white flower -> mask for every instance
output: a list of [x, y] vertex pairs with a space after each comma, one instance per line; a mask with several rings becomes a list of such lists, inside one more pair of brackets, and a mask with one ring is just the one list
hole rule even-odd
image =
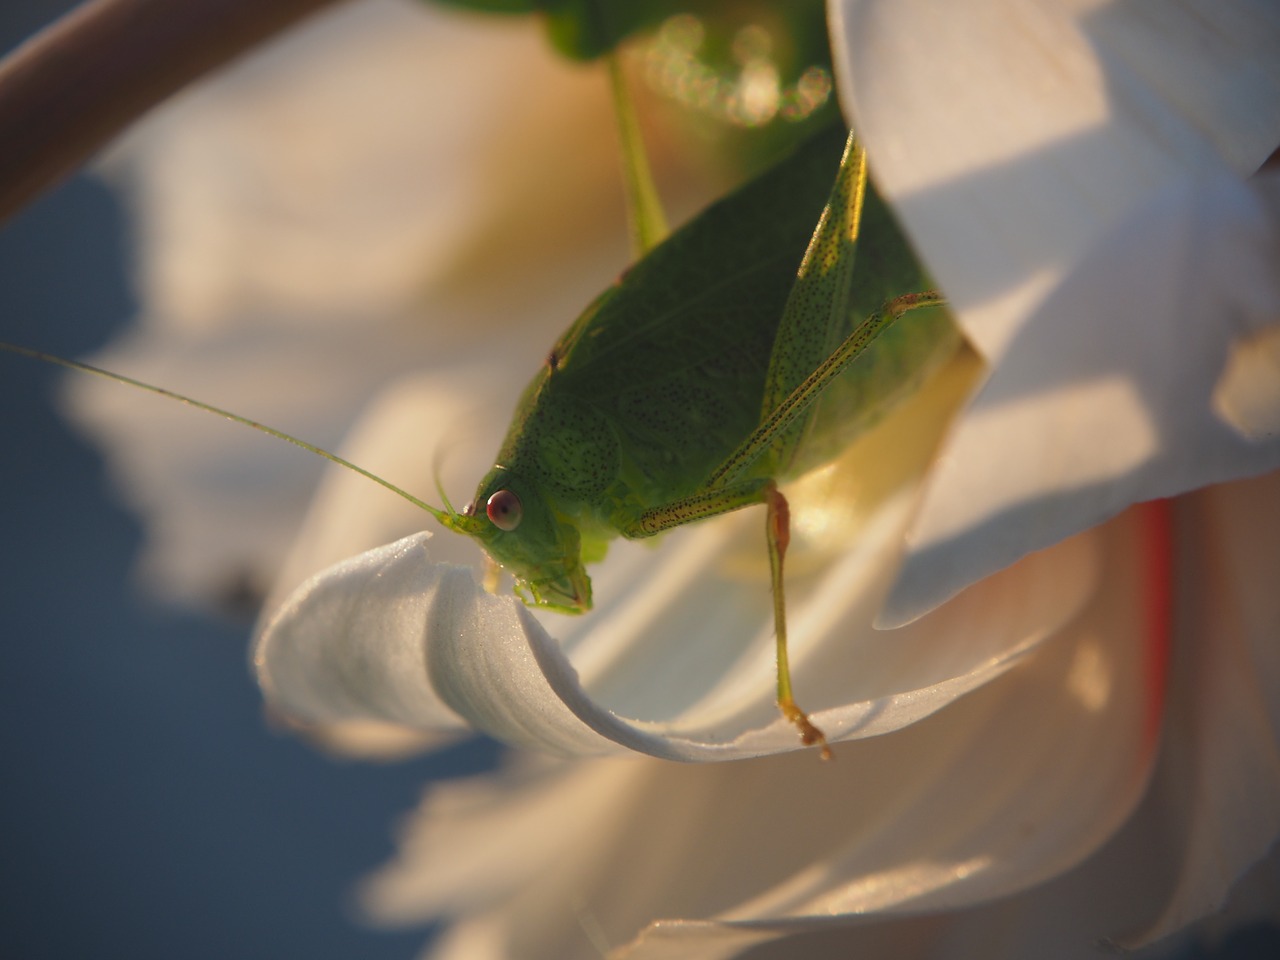
[[[1268, 178], [1245, 180], [1280, 141], [1280, 24], [1268, 3], [849, 2], [831, 6], [843, 102], [864, 137], [878, 185], [897, 207], [983, 363], [964, 358], [826, 470], [791, 489], [801, 539], [788, 589], [797, 695], [838, 746], [834, 765], [795, 751], [795, 732], [775, 715], [761, 520], [752, 511], [675, 532], [657, 548], [622, 543], [594, 574], [598, 609], [582, 620], [538, 620], [512, 598], [483, 593], [468, 572], [431, 562], [461, 548], [448, 537], [415, 535], [356, 557], [305, 585], [271, 612], [255, 653], [265, 692], [274, 708], [336, 737], [483, 729], [508, 741], [592, 760], [513, 759], [500, 773], [436, 789], [408, 833], [403, 858], [369, 883], [365, 902], [383, 920], [452, 919], [439, 956], [586, 957], [633, 942], [630, 957], [724, 957], [779, 936], [810, 955], [1078, 956], [1102, 938], [1146, 944], [1213, 910], [1280, 832], [1280, 615], [1271, 572], [1280, 543], [1280, 409], [1275, 373], [1280, 302], [1280, 189]], [[499, 441], [504, 413], [553, 335], [606, 276], [565, 257], [600, 249], [587, 200], [578, 219], [556, 204], [533, 222], [581, 226], [558, 247], [537, 236], [513, 277], [449, 255], [427, 285], [429, 312], [455, 317], [461, 335], [438, 346], [438, 328], [415, 329], [414, 266], [454, 247], [427, 210], [375, 198], [354, 208], [366, 246], [383, 216], [400, 225], [378, 241], [405, 257], [374, 258], [348, 283], [328, 244], [236, 233], [224, 245], [236, 268], [210, 280], [173, 248], [150, 301], [172, 315], [193, 307], [185, 342], [206, 345], [228, 316], [277, 319], [294, 344], [300, 315], [319, 319], [321, 345], [385, 344], [385, 358], [351, 365], [396, 383], [376, 398], [345, 452], [390, 479], [421, 490], [443, 448], [445, 488], [467, 492]], [[335, 101], [369, 99], [315, 78], [345, 75], [395, 42], [462, 48], [443, 18], [377, 2], [355, 7], [172, 113], [153, 154], [180, 187], [189, 167], [166, 158], [226, 109], [249, 78], [285, 84], [295, 68], [325, 132], [337, 128]], [[346, 475], [328, 477], [279, 584], [279, 597], [330, 563], [407, 532], [405, 510]], [[485, 190], [516, 182], [506, 201], [551, 193], [540, 177], [558, 174], [590, 196], [596, 154], [569, 170], [561, 142], [529, 186], [507, 119], [525, 111], [477, 107], [462, 116], [471, 146], [438, 175], [466, 178], [491, 150], [521, 163], [479, 176], [482, 188], [459, 216], [487, 256], [503, 228]], [[530, 97], [557, 131], [610, 129], [602, 102], [587, 121], [569, 78], [544, 102], [539, 91], [560, 76], [513, 27], [510, 80], [493, 98]], [[300, 153], [335, 165], [367, 132]], [[259, 160], [247, 155], [226, 198], [259, 181]], [[488, 316], [557, 319], [476, 333]], [[691, 760], [773, 756], [742, 763], [674, 765], [633, 753]], [[341, 404], [373, 393], [359, 369]], [[311, 191], [299, 188], [293, 218], [309, 215]], [[397, 162], [413, 169], [413, 144], [397, 143]], [[267, 181], [250, 209], [281, 195]], [[328, 46], [307, 74], [308, 43]], [[185, 392], [221, 399], [188, 379]]]

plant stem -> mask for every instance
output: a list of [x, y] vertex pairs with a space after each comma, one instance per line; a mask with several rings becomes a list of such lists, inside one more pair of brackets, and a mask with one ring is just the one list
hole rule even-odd
[[192, 81], [303, 18], [338, 0], [89, 0], [18, 47], [0, 65], [0, 223], [40, 193], [61, 181], [142, 114]]
[[622, 154], [628, 215], [632, 238], [633, 253], [641, 258], [666, 237], [668, 229], [664, 213], [651, 173], [634, 105], [628, 92], [619, 52], [615, 50], [606, 55]]

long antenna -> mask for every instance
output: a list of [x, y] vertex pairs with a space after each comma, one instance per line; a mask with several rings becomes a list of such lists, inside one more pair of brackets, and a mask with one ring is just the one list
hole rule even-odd
[[446, 526], [454, 514], [431, 506], [407, 491], [336, 454], [296, 437], [251, 419], [179, 393], [81, 362], [6, 342], [0, 340], [0, 349], [23, 356], [93, 375], [168, 398], [248, 427], [275, 438], [286, 441], [311, 453], [350, 470], [376, 483], [430, 514]]

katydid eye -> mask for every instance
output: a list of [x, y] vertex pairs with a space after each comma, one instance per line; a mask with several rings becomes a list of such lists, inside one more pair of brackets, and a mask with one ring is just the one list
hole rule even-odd
[[517, 528], [522, 518], [522, 507], [519, 497], [510, 490], [499, 490], [488, 499], [486, 506], [486, 513], [491, 522], [501, 530], [510, 532]]

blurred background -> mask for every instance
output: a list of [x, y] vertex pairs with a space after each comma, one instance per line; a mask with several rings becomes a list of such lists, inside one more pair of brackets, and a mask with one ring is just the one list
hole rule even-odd
[[[181, 614], [146, 599], [131, 576], [141, 531], [106, 483], [101, 460], [56, 412], [59, 369], [7, 354], [0, 357], [0, 842], [0, 957], [28, 960], [92, 956], [150, 958], [407, 958], [417, 954], [426, 938], [424, 931], [380, 932], [362, 927], [347, 904], [352, 883], [391, 854], [395, 820], [413, 809], [428, 779], [485, 765], [494, 753], [483, 745], [389, 766], [335, 762], [267, 724], [246, 660], [249, 625]], [[135, 313], [128, 278], [126, 223], [111, 192], [91, 176], [81, 174], [0, 228], [0, 338], [68, 356], [81, 356], [103, 345]], [[68, 0], [0, 4], [0, 47], [6, 52], [75, 3]]]

